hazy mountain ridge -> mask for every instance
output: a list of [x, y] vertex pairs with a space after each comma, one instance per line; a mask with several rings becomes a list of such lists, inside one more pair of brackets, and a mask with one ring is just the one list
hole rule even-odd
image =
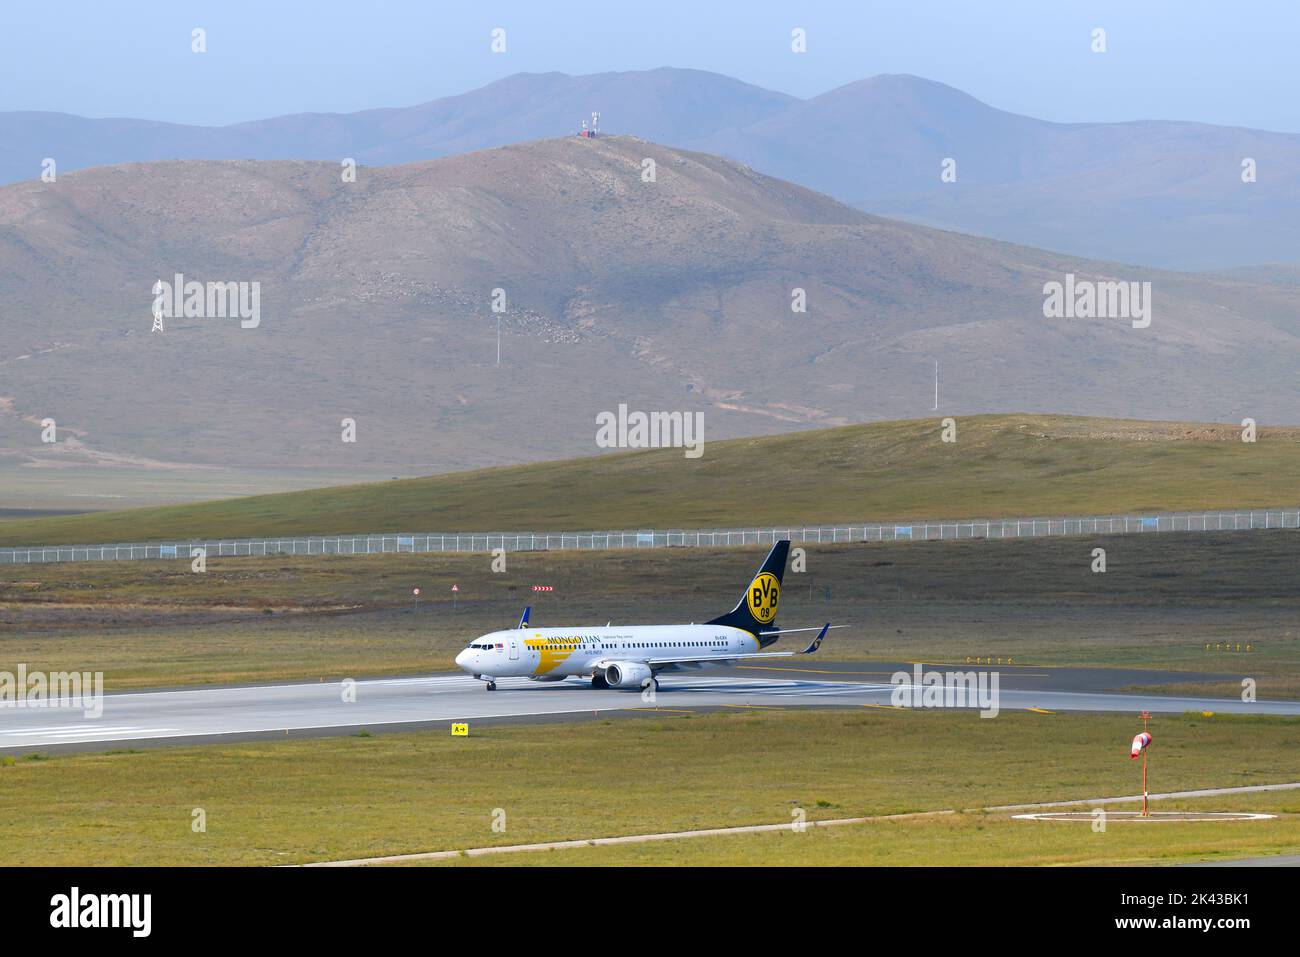
[[[930, 413], [934, 360], [941, 360], [941, 415], [1017, 409], [1168, 419], [1300, 421], [1296, 379], [1300, 326], [1289, 288], [1238, 277], [1199, 277], [1073, 260], [1046, 252], [879, 219], [725, 160], [620, 136], [587, 141], [570, 136], [400, 167], [361, 169], [356, 183], [344, 183], [333, 162], [178, 162], [110, 167], [0, 188], [0, 458], [34, 466], [135, 461], [415, 473], [595, 453], [595, 415], [625, 402], [633, 409], [703, 411], [707, 439]], [[1156, 309], [1150, 329], [1133, 329], [1127, 320], [1050, 320], [1043, 317], [1043, 284], [1070, 273], [1153, 282]], [[189, 280], [261, 282], [261, 324], [248, 330], [232, 319], [166, 319], [164, 333], [151, 333], [152, 284], [180, 272]], [[493, 289], [505, 292], [501, 365], [497, 366]], [[48, 415], [60, 423], [60, 444], [41, 445], [39, 422]], [[345, 417], [357, 419], [357, 443], [339, 441]], [[791, 312], [797, 289], [807, 294], [807, 313]], [[645, 158], [656, 160], [655, 182], [642, 181]]]
[[[876, 213], [1085, 256], [1174, 268], [1213, 269], [1274, 262], [1300, 263], [1300, 135], [1185, 122], [1056, 123], [1010, 114], [940, 83], [902, 74], [860, 80], [805, 100], [704, 71], [662, 68], [647, 71], [571, 76], [559, 73], [518, 74], [469, 92], [409, 107], [368, 110], [349, 114], [298, 114], [216, 128], [123, 119], [91, 119], [51, 113], [0, 113], [0, 182], [36, 178], [43, 158], [54, 157], [64, 172], [88, 166], [171, 159], [308, 159], [390, 166], [570, 133], [596, 109], [606, 130], [679, 147], [721, 154]], [[957, 182], [940, 182], [940, 164], [946, 157], [956, 160]], [[1257, 182], [1243, 184], [1241, 164], [1248, 156], [1257, 164]]]

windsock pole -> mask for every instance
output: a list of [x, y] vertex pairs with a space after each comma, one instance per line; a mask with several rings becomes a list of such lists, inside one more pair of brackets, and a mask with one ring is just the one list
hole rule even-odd
[[1149, 817], [1148, 806], [1147, 765], [1147, 749], [1143, 748], [1143, 798], [1142, 817]]
[[1146, 728], [1150, 713], [1144, 710], [1141, 715], [1144, 721], [1144, 731], [1135, 736], [1132, 740], [1130, 750], [1130, 759], [1136, 759], [1141, 754], [1143, 762], [1143, 798], [1141, 816], [1146, 818], [1149, 814], [1148, 767], [1148, 759], [1147, 752], [1152, 741], [1152, 736]]
[[[1149, 747], [1143, 747], [1143, 799], [1142, 816], [1145, 817], [1149, 816], [1148, 804], [1149, 796], [1147, 780], [1147, 769], [1148, 753]], [[1144, 709], [1140, 715], [1144, 722], [1144, 732], [1149, 731], [1149, 724], [1150, 712]]]

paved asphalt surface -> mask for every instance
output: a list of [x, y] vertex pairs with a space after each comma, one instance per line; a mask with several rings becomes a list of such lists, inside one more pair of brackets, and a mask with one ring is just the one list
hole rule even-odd
[[[890, 706], [893, 688], [888, 679], [897, 670], [912, 671], [911, 664], [820, 662], [722, 668], [664, 675], [653, 704], [634, 691], [596, 690], [577, 678], [555, 683], [535, 683], [523, 678], [500, 679], [496, 692], [487, 692], [482, 683], [459, 673], [356, 681], [354, 701], [346, 701], [340, 682], [183, 688], [104, 695], [102, 716], [91, 717], [78, 708], [0, 707], [0, 753], [20, 754], [32, 751], [101, 750], [131, 745], [315, 736], [379, 729], [447, 728], [454, 721], [485, 723], [564, 720], [642, 714], [647, 710], [714, 709], [722, 707]], [[1000, 710], [1040, 709], [1049, 711], [1150, 712], [1208, 711], [1300, 716], [1300, 701], [1261, 701], [1257, 703], [1145, 693], [1117, 693], [1112, 689], [1225, 676], [1132, 670], [1000, 666], [993, 669], [1000, 674]], [[931, 670], [978, 670], [974, 666], [934, 664]]]

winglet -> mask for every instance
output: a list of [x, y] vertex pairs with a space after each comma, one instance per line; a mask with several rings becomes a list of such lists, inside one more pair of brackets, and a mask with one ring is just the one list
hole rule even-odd
[[521, 629], [528, 627], [530, 614], [531, 610], [531, 606], [526, 606], [517, 627]]
[[829, 622], [827, 622], [810, 644], [802, 653], [807, 654], [815, 653], [819, 648], [822, 642], [826, 636], [831, 626]]

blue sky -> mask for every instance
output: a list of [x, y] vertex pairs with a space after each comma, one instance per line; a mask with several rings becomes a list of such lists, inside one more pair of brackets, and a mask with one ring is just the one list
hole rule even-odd
[[[1002, 109], [1058, 121], [1111, 121], [1144, 118], [1184, 119], [1300, 133], [1300, 70], [1300, 2], [1273, 0], [1242, 5], [1204, 0], [853, 0], [849, 2], [686, 2], [654, 0], [447, 3], [442, 0], [318, 0], [314, 2], [143, 0], [74, 0], [56, 5], [0, 0], [0, 110], [52, 110], [92, 116], [131, 116], [191, 123], [218, 124], [302, 111], [340, 111], [406, 105], [464, 91], [520, 71], [583, 73], [675, 66], [710, 70], [804, 97], [877, 73], [908, 72], [951, 84]], [[190, 30], [197, 25], [207, 29], [208, 53], [190, 53]], [[488, 36], [494, 26], [507, 29], [507, 52], [492, 54]], [[1097, 56], [1088, 49], [1093, 27], [1106, 29], [1108, 52]], [[808, 53], [790, 52], [790, 30], [807, 29]]]

